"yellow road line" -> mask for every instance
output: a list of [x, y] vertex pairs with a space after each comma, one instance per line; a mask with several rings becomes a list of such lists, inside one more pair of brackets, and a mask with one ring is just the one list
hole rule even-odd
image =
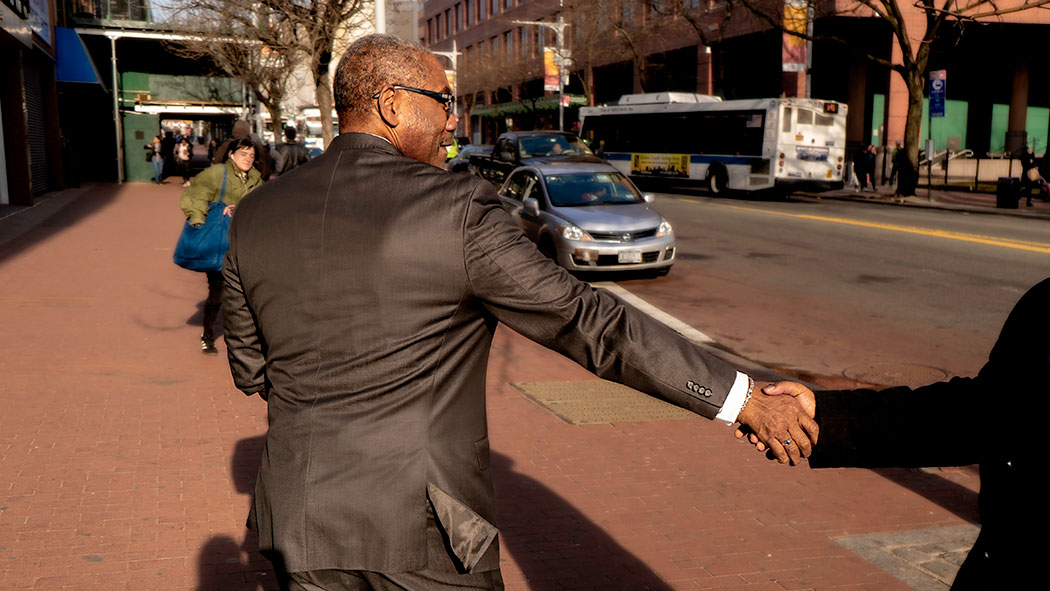
[[1050, 253], [1050, 243], [980, 235], [900, 225], [860, 221], [846, 218], [779, 212], [727, 204], [704, 202], [683, 198], [679, 199], [684, 202], [734, 209], [777, 216], [828, 222], [928, 236], [976, 243], [1041, 253]]

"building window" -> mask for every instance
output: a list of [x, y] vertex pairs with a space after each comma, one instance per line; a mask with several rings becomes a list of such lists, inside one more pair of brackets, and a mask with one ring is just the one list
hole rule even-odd
[[445, 18], [444, 21], [445, 26], [444, 29], [444, 38], [448, 38], [451, 33], [451, 9], [446, 9], [444, 13]]
[[471, 0], [465, 0], [464, 3], [465, 28], [471, 26], [472, 24]]
[[491, 18], [495, 15], [499, 13], [500, 0], [489, 0], [489, 17]]
[[453, 33], [458, 33], [462, 27], [462, 5], [457, 3], [454, 7], [454, 14]]
[[503, 42], [504, 48], [504, 52], [507, 58], [511, 58], [515, 55], [514, 48], [513, 40], [512, 31], [506, 31], [503, 35], [504, 40]]
[[621, 5], [621, 20], [625, 22], [630, 22], [635, 20], [636, 16], [636, 8], [634, 0], [622, 0]]
[[435, 41], [434, 36], [434, 23], [432, 18], [427, 20], [426, 43], [429, 45]]
[[504, 11], [513, 8], [514, 4], [514, 0], [504, 0]]

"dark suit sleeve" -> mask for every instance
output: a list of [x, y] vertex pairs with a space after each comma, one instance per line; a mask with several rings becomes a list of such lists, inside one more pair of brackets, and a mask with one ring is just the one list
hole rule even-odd
[[265, 342], [259, 333], [255, 315], [248, 304], [243, 290], [237, 262], [236, 229], [236, 215], [231, 225], [229, 239], [230, 245], [224, 262], [222, 271], [224, 282], [222, 302], [224, 339], [227, 346], [229, 362], [236, 387], [248, 395], [259, 393], [264, 399], [268, 396], [269, 386], [265, 369]]
[[712, 419], [723, 404], [736, 376], [735, 370], [725, 362], [714, 357], [665, 326], [613, 296], [579, 281], [539, 253], [537, 249], [514, 224], [489, 185], [478, 183], [470, 200], [464, 230], [465, 265], [471, 291], [493, 316], [521, 334], [568, 357], [600, 377], [622, 383]]
[[[914, 389], [899, 387], [876, 392], [871, 390], [817, 392], [817, 420], [820, 427], [819, 441], [810, 460], [811, 466], [900, 467], [966, 465], [978, 463], [1017, 447], [1044, 447], [1034, 436], [1047, 413], [1046, 381], [1050, 371], [1050, 278], [1035, 286], [1022, 297], [1009, 315], [985, 365], [975, 378], [959, 378]], [[1026, 417], [1040, 422], [1031, 424]]]
[[901, 387], [882, 390], [829, 391], [817, 392], [817, 421], [820, 428], [819, 441], [809, 460], [811, 467], [910, 467], [968, 465], [979, 461], [979, 445], [991, 443], [981, 435], [987, 432], [987, 418], [981, 411], [982, 386], [976, 379], [956, 378], [950, 381], [934, 384], [915, 389]]

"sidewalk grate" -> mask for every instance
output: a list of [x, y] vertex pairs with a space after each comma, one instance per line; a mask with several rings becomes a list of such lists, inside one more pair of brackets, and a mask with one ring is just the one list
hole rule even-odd
[[521, 382], [511, 384], [527, 397], [541, 405], [564, 422], [571, 424], [588, 424], [636, 421], [675, 420], [694, 418], [695, 414], [644, 394], [628, 387], [610, 381], [580, 381]]

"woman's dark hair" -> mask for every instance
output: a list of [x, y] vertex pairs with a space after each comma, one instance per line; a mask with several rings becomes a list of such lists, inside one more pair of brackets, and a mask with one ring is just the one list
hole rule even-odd
[[228, 146], [223, 161], [227, 160], [232, 154], [234, 152], [242, 148], [251, 148], [257, 152], [258, 151], [254, 143], [249, 137], [233, 140], [231, 142]]

